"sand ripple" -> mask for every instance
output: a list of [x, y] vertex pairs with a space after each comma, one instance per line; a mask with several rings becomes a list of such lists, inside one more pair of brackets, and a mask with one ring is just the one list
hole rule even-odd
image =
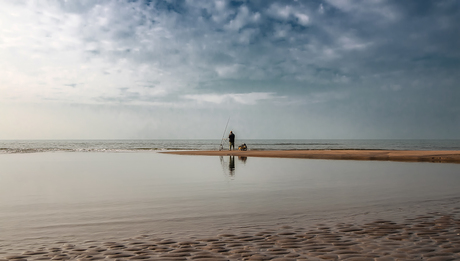
[[305, 260], [393, 261], [400, 260], [426, 260], [435, 261], [460, 260], [460, 221], [451, 215], [442, 215], [436, 213], [406, 220], [400, 224], [387, 220], [378, 220], [363, 224], [349, 224], [341, 223], [334, 226], [328, 226], [321, 224], [307, 228], [295, 228], [287, 226], [267, 229], [253, 229], [233, 234], [222, 234], [207, 238], [196, 238], [191, 235], [189, 239], [159, 238], [149, 235], [144, 235], [115, 242], [99, 242], [89, 241], [77, 244], [65, 242], [56, 243], [56, 246], [42, 247], [19, 253], [6, 254], [1, 257], [0, 261], [12, 260], [16, 261], [27, 260], [77, 260], [81, 261], [96, 260], [168, 260], [176, 261], [185, 260], [201, 261], [246, 260], [298, 261]]

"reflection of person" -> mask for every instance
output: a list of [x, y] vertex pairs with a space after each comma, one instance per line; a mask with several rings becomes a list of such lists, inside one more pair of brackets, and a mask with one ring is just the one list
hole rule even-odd
[[[225, 161], [223, 156], [220, 156], [220, 161], [222, 165], [224, 173], [225, 174], [231, 177], [234, 177], [235, 173], [235, 156], [229, 156], [229, 162]], [[228, 171], [227, 169], [228, 166]]]
[[234, 156], [230, 156], [229, 159], [229, 165], [230, 175], [233, 176], [235, 168]]
[[231, 151], [233, 147], [234, 150], [234, 146], [235, 136], [232, 131], [230, 131], [229, 140], [230, 145], [228, 146], [230, 146], [229, 148]]

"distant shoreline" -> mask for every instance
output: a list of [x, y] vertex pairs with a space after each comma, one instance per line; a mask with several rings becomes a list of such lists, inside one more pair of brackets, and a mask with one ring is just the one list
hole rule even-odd
[[230, 151], [226, 150], [220, 151], [198, 151], [188, 151], [170, 151], [162, 152], [160, 153], [183, 155], [219, 156], [257, 157], [284, 158], [326, 159], [339, 160], [393, 161], [410, 162], [422, 162], [445, 163], [460, 163], [460, 150], [452, 151], [441, 150], [431, 151], [405, 150], [268, 150]]

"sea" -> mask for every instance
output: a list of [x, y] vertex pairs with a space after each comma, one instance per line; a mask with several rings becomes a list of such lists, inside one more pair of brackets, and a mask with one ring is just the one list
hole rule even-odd
[[[46, 152], [127, 152], [173, 150], [219, 150], [221, 147], [225, 149], [228, 147], [228, 143], [221, 140], [181, 140], [176, 140], [0, 140], [0, 153], [23, 153]], [[427, 139], [423, 140], [411, 139], [400, 140], [394, 139], [343, 140], [335, 139], [330, 140], [286, 139], [251, 139], [249, 140], [237, 140], [235, 145], [246, 144], [249, 150], [460, 150], [460, 140], [438, 139]]]
[[[253, 229], [270, 229], [282, 226], [307, 228], [316, 224], [361, 223], [378, 219], [397, 221], [434, 213], [460, 215], [460, 164], [440, 163], [299, 159], [216, 156], [191, 156], [167, 154], [161, 152], [176, 150], [220, 150], [221, 143], [226, 150], [227, 143], [216, 140], [0, 140], [0, 254], [21, 252], [42, 247], [58, 246], [67, 243], [77, 245], [82, 242], [118, 242], [122, 239], [148, 235], [164, 238], [193, 238], [199, 236], [210, 236], [228, 232], [238, 233]], [[343, 149], [441, 150], [460, 150], [460, 140], [237, 140], [237, 145], [245, 142], [250, 150]]]

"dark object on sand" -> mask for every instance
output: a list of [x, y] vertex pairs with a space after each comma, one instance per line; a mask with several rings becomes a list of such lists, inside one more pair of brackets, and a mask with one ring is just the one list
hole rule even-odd
[[238, 147], [238, 150], [245, 151], [247, 150], [247, 146], [245, 143], [241, 145]]

